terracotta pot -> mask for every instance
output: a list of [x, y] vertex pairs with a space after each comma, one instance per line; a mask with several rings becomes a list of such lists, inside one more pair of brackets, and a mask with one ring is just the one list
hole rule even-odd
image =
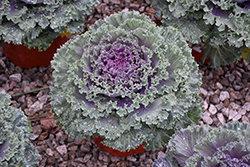
[[[202, 59], [203, 55], [203, 51], [200, 52], [195, 50], [196, 49], [192, 49], [192, 55], [195, 59], [196, 61], [203, 62]], [[210, 58], [208, 58], [204, 60], [206, 61], [204, 62], [209, 63], [211, 61]]]
[[65, 37], [58, 36], [58, 37], [54, 39], [51, 45], [47, 50], [40, 52], [39, 53], [38, 48], [28, 49], [26, 46], [22, 45], [15, 45], [12, 43], [4, 43], [2, 47], [2, 51], [6, 58], [11, 61], [18, 66], [25, 68], [30, 68], [36, 66], [41, 66], [45, 67], [49, 65], [50, 65], [50, 61], [52, 60], [54, 55], [56, 52], [56, 50], [68, 40], [68, 37], [64, 36]]
[[100, 137], [92, 137], [92, 138], [98, 147], [102, 150], [108, 152], [112, 155], [115, 156], [123, 157], [127, 157], [127, 156], [136, 154], [145, 152], [146, 151], [148, 150], [142, 147], [147, 143], [144, 143], [139, 146], [135, 149], [132, 149], [128, 151], [122, 152], [118, 150], [108, 147], [102, 144], [101, 141], [105, 140], [103, 139], [105, 138], [98, 136]]

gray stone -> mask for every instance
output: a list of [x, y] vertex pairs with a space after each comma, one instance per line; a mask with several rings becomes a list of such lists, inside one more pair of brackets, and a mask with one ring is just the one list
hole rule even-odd
[[99, 153], [98, 159], [105, 162], [108, 162], [109, 158], [108, 157], [105, 153], [105, 152], [102, 151], [100, 152]]
[[233, 74], [229, 74], [228, 77], [229, 81], [232, 82], [234, 81], [235, 77]]
[[84, 163], [84, 159], [81, 157], [77, 158], [76, 157], [75, 162], [77, 162]]
[[30, 140], [36, 140], [39, 136], [39, 135], [32, 133], [30, 133]]
[[49, 97], [49, 95], [44, 95], [38, 98], [38, 100], [42, 103], [46, 103]]
[[230, 86], [229, 80], [226, 78], [222, 78], [221, 83], [222, 85], [226, 86]]
[[110, 158], [111, 162], [116, 162], [120, 161], [121, 157], [115, 156], [111, 156]]
[[92, 154], [86, 154], [83, 159], [84, 164], [85, 163], [89, 161], [92, 156]]
[[9, 80], [10, 78], [10, 82], [11, 81], [21, 82], [21, 78], [22, 78], [21, 74], [17, 73], [18, 74], [14, 74], [10, 75]]
[[32, 112], [36, 112], [43, 109], [43, 105], [45, 104], [38, 101], [35, 102], [35, 103], [30, 106], [30, 110], [32, 110]]
[[91, 150], [90, 146], [86, 145], [81, 145], [80, 150], [84, 152], [89, 152]]
[[130, 4], [130, 8], [133, 8], [138, 10], [140, 6], [140, 4], [132, 3]]
[[67, 161], [63, 161], [60, 165], [59, 163], [59, 167], [67, 167]]
[[109, 0], [110, 3], [116, 4], [120, 4], [120, 0]]
[[219, 95], [218, 95], [214, 94], [216, 95], [211, 96], [210, 101], [215, 104], [219, 104], [220, 102]]
[[67, 146], [65, 145], [61, 145], [57, 147], [56, 150], [62, 155], [66, 154], [67, 152]]
[[250, 102], [250, 93], [248, 96], [248, 93], [245, 97], [245, 100], [248, 102]]
[[243, 77], [242, 75], [243, 79], [244, 79], [248, 80], [250, 77], [250, 72], [247, 72], [243, 73]]
[[76, 151], [78, 148], [78, 146], [74, 145], [72, 146], [71, 146], [67, 149], [70, 151]]
[[218, 113], [217, 116], [218, 120], [222, 123], [220, 124], [225, 124], [226, 122], [224, 117], [222, 113]]
[[219, 99], [222, 101], [226, 100], [224, 99], [229, 99], [230, 97], [229, 93], [226, 91], [221, 91], [220, 94]]
[[212, 104], [210, 104], [209, 109], [208, 109], [210, 113], [214, 115], [215, 113], [216, 115], [217, 111], [216, 107]]
[[233, 88], [238, 91], [239, 90], [243, 88], [243, 86], [239, 85], [233, 85]]
[[143, 153], [139, 156], [140, 160], [140, 161], [144, 161], [146, 159], [146, 155], [147, 154]]
[[232, 91], [230, 94], [231, 97], [237, 100], [241, 99], [244, 97], [239, 93], [241, 92], [236, 91]]
[[0, 59], [0, 64], [5, 70], [6, 66], [6, 65], [2, 59]]

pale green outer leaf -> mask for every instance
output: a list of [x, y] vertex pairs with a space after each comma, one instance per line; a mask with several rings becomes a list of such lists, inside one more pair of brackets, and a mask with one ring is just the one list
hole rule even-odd
[[[190, 124], [196, 124], [201, 114], [201, 103], [198, 94], [201, 83], [201, 76], [198, 72], [198, 67], [190, 53], [191, 51], [181, 34], [178, 30], [172, 27], [163, 28], [157, 27], [148, 17], [137, 12], [122, 12], [96, 22], [87, 32], [77, 37], [66, 42], [64, 46], [59, 49], [52, 62], [54, 81], [51, 87], [51, 97], [53, 110], [57, 115], [66, 132], [72, 137], [82, 139], [100, 135], [105, 137], [104, 144], [110, 147], [123, 151], [134, 148], [145, 142], [145, 147], [153, 150], [159, 147], [163, 147], [173, 133], [178, 129], [185, 127]], [[130, 53], [135, 57], [140, 56], [141, 64], [132, 74], [129, 79], [122, 76], [114, 79], [108, 74], [100, 75], [100, 69], [104, 69], [103, 60], [110, 55], [101, 56], [114, 46], [118, 47], [126, 47], [126, 51]]]
[[29, 141], [30, 125], [27, 118], [21, 110], [15, 108], [10, 106], [11, 103], [9, 94], [1, 93], [0, 91], [0, 144], [5, 143], [3, 142], [8, 141], [9, 145], [4, 152], [4, 156], [2, 159], [0, 156], [0, 167], [35, 167], [39, 165], [39, 156], [40, 156], [38, 152], [35, 148]]

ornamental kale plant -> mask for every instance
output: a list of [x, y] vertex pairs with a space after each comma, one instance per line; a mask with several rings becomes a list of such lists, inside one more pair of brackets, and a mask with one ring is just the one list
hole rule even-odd
[[65, 28], [71, 34], [75, 33], [79, 33], [83, 32], [84, 16], [91, 13], [93, 6], [98, 4], [100, 2], [97, 0], [0, 0], [0, 40], [2, 40], [9, 43], [12, 42], [17, 45], [20, 44], [24, 44], [30, 48], [38, 47], [41, 50], [45, 50], [49, 47], [51, 43], [59, 34], [64, 32]]
[[215, 129], [207, 125], [203, 126], [190, 126], [187, 128], [179, 131], [171, 137], [168, 146], [169, 147], [164, 157], [161, 157], [156, 160], [152, 167], [178, 167], [176, 166], [187, 167], [250, 167], [250, 131], [249, 124], [236, 122], [232, 122]]
[[11, 103], [9, 94], [1, 93], [0, 91], [0, 167], [35, 167], [39, 165], [39, 156], [38, 152], [35, 148], [29, 141], [29, 136], [30, 128], [28, 120], [21, 110], [17, 109], [8, 105], [12, 104]]
[[163, 25], [171, 25], [180, 29], [185, 37], [186, 40], [194, 44], [197, 44], [203, 42], [206, 44], [200, 48], [204, 51], [203, 61], [204, 60], [209, 57], [211, 58], [211, 65], [214, 67], [218, 67], [222, 65], [226, 65], [240, 58], [241, 53], [246, 47], [250, 47], [250, 35], [249, 31], [250, 27], [250, 0], [192, 0], [188, 1], [178, 0], [175, 1], [171, 0], [153, 0], [152, 4], [155, 9], [155, 13], [158, 15], [162, 15], [162, 21]]
[[172, 27], [163, 28], [157, 27], [148, 17], [137, 12], [122, 12], [96, 22], [87, 32], [75, 38], [70, 40], [59, 49], [52, 62], [54, 81], [51, 87], [51, 98], [53, 110], [57, 115], [60, 122], [70, 136], [80, 139], [92, 136], [103, 136], [105, 139], [102, 143], [107, 146], [122, 151], [133, 149], [146, 142], [145, 148], [149, 149], [155, 149], [159, 147], [163, 147], [175, 130], [197, 122], [200, 117], [201, 105], [198, 93], [201, 82], [201, 77], [198, 73], [198, 68], [196, 63], [191, 55], [190, 49], [178, 30]]

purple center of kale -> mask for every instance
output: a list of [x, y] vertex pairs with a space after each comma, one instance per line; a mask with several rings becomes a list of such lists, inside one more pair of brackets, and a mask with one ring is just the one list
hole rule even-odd
[[137, 69], [139, 69], [142, 67], [142, 64], [145, 64], [145, 60], [142, 59], [144, 56], [143, 52], [138, 48], [134, 46], [130, 46], [123, 44], [118, 44], [111, 46], [111, 48], [107, 50], [106, 50], [100, 55], [101, 59], [101, 63], [99, 64], [100, 74], [101, 76], [115, 79], [121, 79], [124, 81], [132, 80], [135, 82], [139, 82], [141, 77], [142, 77], [142, 71]]

